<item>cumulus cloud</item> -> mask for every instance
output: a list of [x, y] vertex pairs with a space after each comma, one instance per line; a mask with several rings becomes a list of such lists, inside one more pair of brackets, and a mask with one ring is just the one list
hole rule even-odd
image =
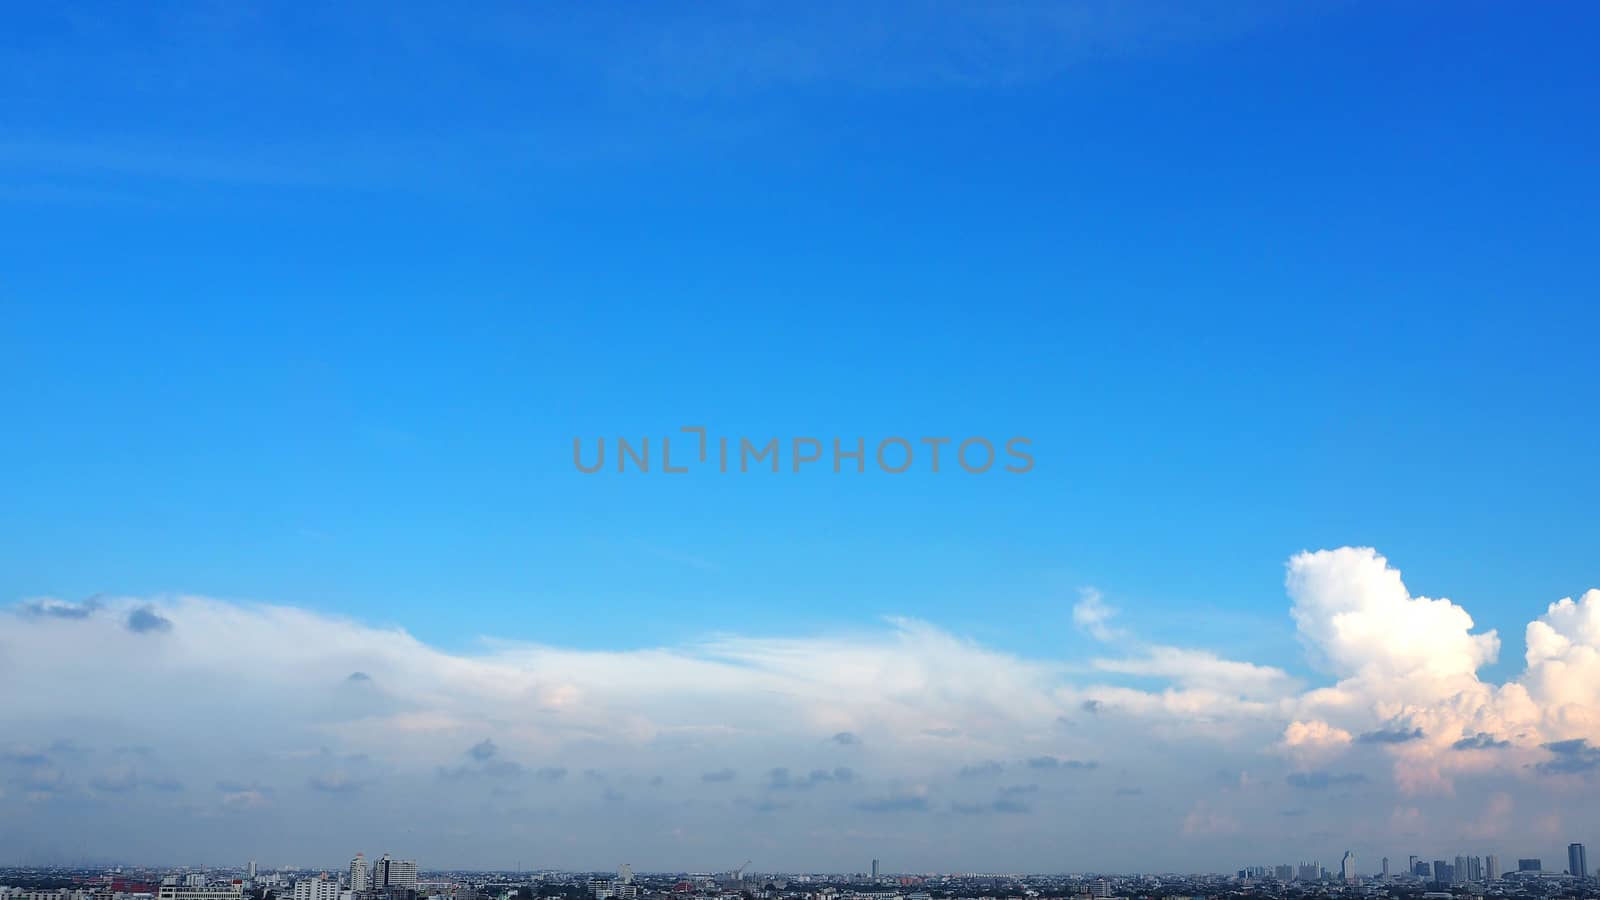
[[1351, 733], [1318, 720], [1294, 721], [1284, 728], [1283, 743], [1292, 748], [1319, 748], [1338, 747], [1350, 744], [1353, 739]]
[[1290, 561], [1287, 588], [1293, 602], [1291, 613], [1302, 637], [1317, 659], [1338, 677], [1376, 683], [1415, 695], [1476, 682], [1476, 670], [1497, 657], [1500, 642], [1494, 631], [1473, 635], [1474, 621], [1464, 609], [1448, 600], [1411, 596], [1401, 579], [1401, 574], [1371, 548], [1344, 548], [1297, 555]]

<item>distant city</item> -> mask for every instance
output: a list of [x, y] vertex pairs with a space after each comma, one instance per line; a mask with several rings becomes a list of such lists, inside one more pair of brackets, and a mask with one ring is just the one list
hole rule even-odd
[[346, 868], [315, 871], [281, 867], [268, 871], [251, 861], [241, 868], [51, 867], [0, 868], [0, 900], [690, 900], [697, 897], [730, 900], [1029, 900], [1033, 898], [1160, 900], [1187, 898], [1393, 898], [1397, 900], [1479, 900], [1483, 898], [1600, 898], [1600, 879], [1591, 877], [1584, 843], [1571, 843], [1563, 869], [1531, 856], [1516, 859], [1514, 867], [1503, 869], [1499, 855], [1459, 855], [1447, 860], [1408, 855], [1401, 867], [1390, 856], [1378, 860], [1378, 874], [1358, 874], [1356, 854], [1346, 850], [1333, 871], [1318, 861], [1248, 866], [1229, 874], [1107, 874], [887, 873], [876, 858], [859, 874], [763, 873], [750, 870], [750, 860], [720, 873], [634, 872], [629, 864], [604, 873], [543, 870], [528, 872], [424, 871], [414, 859], [356, 854]]

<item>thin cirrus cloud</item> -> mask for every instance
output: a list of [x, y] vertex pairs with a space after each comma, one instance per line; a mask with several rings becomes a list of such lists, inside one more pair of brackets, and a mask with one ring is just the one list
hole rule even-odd
[[[839, 823], [893, 817], [908, 862], [927, 867], [998, 860], [1034, 867], [1011, 828], [1050, 829], [1112, 863], [1126, 850], [1117, 835], [1151, 796], [1189, 811], [1172, 822], [1171, 851], [1202, 861], [1204, 841], [1245, 836], [1290, 858], [1302, 840], [1275, 810], [1301, 807], [1308, 791], [1327, 798], [1317, 821], [1382, 834], [1414, 834], [1429, 821], [1483, 821], [1482, 798], [1500, 791], [1456, 788], [1516, 779], [1540, 798], [1495, 814], [1510, 827], [1534, 828], [1538, 809], [1576, 826], [1596, 816], [1575, 799], [1600, 770], [1600, 590], [1554, 603], [1528, 625], [1525, 670], [1501, 684], [1478, 678], [1500, 644], [1453, 601], [1411, 595], [1389, 562], [1369, 548], [1299, 553], [1288, 562], [1289, 613], [1314, 660], [1331, 675], [1320, 685], [1300, 686], [1279, 670], [1193, 648], [1145, 644], [1099, 594], [1076, 622], [1101, 642], [1093, 664], [1004, 653], [922, 621], [894, 618], [877, 631], [783, 638], [722, 637], [686, 646], [615, 652], [496, 642], [477, 653], [447, 653], [406, 634], [304, 609], [187, 597], [25, 601], [0, 614], [0, 666], [29, 689], [0, 692], [0, 838], [43, 860], [70, 850], [75, 824], [90, 807], [129, 856], [233, 858], [264, 833], [285, 858], [367, 846], [420, 806], [430, 811], [406, 838], [442, 864], [488, 865], [527, 841], [562, 842], [565, 865], [602, 867], [618, 851], [615, 818], [676, 824], [629, 835], [628, 857], [666, 867], [726, 865], [711, 850], [758, 830], [793, 855], [792, 866], [846, 867], [857, 849], [830, 837]], [[509, 827], [466, 850], [449, 838], [488, 816]], [[951, 845], [947, 816], [989, 814], [982, 832]], [[1093, 829], [1071, 813], [1096, 797], [1117, 801]], [[996, 783], [1007, 772], [1028, 773], [1026, 790]], [[141, 611], [165, 624], [141, 630], [129, 626]], [[1226, 784], [1190, 777], [1193, 771], [1227, 771]], [[250, 635], [249, 665], [240, 665], [238, 635]], [[1361, 818], [1386, 803], [1400, 804], [1375, 823]], [[161, 830], [137, 827], [154, 816], [174, 824]], [[1101, 682], [1111, 673], [1152, 683]]]

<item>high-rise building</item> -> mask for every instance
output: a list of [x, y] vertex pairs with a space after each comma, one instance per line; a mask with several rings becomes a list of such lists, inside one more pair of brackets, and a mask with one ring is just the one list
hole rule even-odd
[[871, 878], [875, 880], [879, 878], [880, 874], [880, 861], [874, 858], [871, 862]]
[[381, 891], [394, 888], [415, 890], [418, 869], [415, 860], [402, 860], [392, 859], [386, 852], [373, 866], [370, 878], [370, 890]]
[[1353, 851], [1348, 850], [1342, 855], [1340, 866], [1340, 880], [1347, 883], [1354, 882], [1356, 879], [1354, 868], [1355, 862], [1355, 856]]
[[1440, 859], [1434, 861], [1432, 867], [1433, 878], [1434, 882], [1441, 884], [1450, 884], [1454, 883], [1454, 874], [1453, 867], [1446, 860]]
[[249, 860], [247, 867], [247, 878], [253, 881], [257, 876], [257, 862], [254, 860]]
[[1391, 874], [1390, 867], [1390, 860], [1387, 856], [1381, 858], [1381, 877], [1385, 879], [1389, 878]]
[[1432, 875], [1432, 868], [1429, 862], [1412, 857], [1412, 874], [1423, 879], [1431, 879]]
[[338, 880], [319, 877], [301, 878], [295, 882], [293, 892], [293, 900], [339, 900], [340, 888]]
[[354, 892], [361, 892], [369, 889], [369, 879], [368, 866], [363, 853], [358, 853], [351, 861], [349, 869], [349, 889]]
[[1518, 863], [1518, 872], [1533, 872], [1537, 873], [1542, 871], [1542, 861], [1538, 858], [1519, 858]]
[[1488, 881], [1499, 881], [1501, 874], [1498, 859], [1496, 855], [1491, 854], [1485, 857], [1485, 873]]
[[1581, 843], [1571, 843], [1568, 848], [1569, 860], [1568, 870], [1569, 874], [1576, 878], [1588, 878], [1585, 846]]
[[241, 900], [243, 887], [241, 880], [234, 880], [229, 885], [183, 886], [163, 884], [158, 888], [157, 900]]

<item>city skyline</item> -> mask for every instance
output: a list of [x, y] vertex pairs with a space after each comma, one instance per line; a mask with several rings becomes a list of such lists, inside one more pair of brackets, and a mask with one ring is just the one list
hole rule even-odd
[[[263, 865], [254, 857], [241, 866], [221, 864], [82, 863], [84, 870], [112, 870], [165, 871], [163, 884], [196, 887], [227, 880], [231, 874], [242, 874], [246, 884], [259, 876], [274, 884], [287, 877], [291, 885], [326, 881], [357, 892], [369, 890], [380, 893], [396, 884], [415, 890], [420, 876], [467, 872], [516, 875], [581, 875], [605, 877], [614, 870], [614, 880], [626, 882], [649, 877], [687, 875], [737, 882], [768, 876], [818, 875], [833, 878], [884, 879], [1012, 875], [1048, 877], [1130, 877], [1165, 874], [1283, 881], [1341, 881], [1346, 873], [1365, 881], [1438, 880], [1428, 869], [1443, 863], [1457, 880], [1495, 881], [1522, 876], [1568, 876], [1587, 880], [1586, 844], [1574, 841], [1566, 846], [1567, 869], [1552, 870], [1543, 866], [1543, 857], [1518, 857], [1514, 868], [1502, 871], [1495, 853], [1429, 860], [1425, 854], [1411, 854], [1403, 871], [1365, 872], [1354, 868], [1355, 853], [1343, 850], [1339, 872], [1333, 871], [1315, 859], [1225, 871], [1164, 872], [1156, 869], [1120, 872], [1093, 868], [1007, 872], [1003, 870], [898, 870], [882, 868], [880, 858], [871, 858], [863, 868], [832, 871], [758, 867], [750, 860], [730, 869], [680, 868], [645, 869], [626, 862], [596, 869], [570, 868], [546, 865], [500, 869], [477, 869], [443, 866], [423, 868], [415, 861], [384, 852], [369, 862], [364, 851], [358, 851], [345, 864], [324, 866], [301, 862]], [[400, 867], [397, 880], [375, 875], [375, 870], [392, 863]], [[1464, 879], [1462, 861], [1470, 862], [1471, 879]], [[1379, 862], [1387, 870], [1392, 860], [1385, 855]], [[73, 868], [69, 865], [52, 864], [52, 868]], [[0, 869], [16, 868], [1, 862]]]

